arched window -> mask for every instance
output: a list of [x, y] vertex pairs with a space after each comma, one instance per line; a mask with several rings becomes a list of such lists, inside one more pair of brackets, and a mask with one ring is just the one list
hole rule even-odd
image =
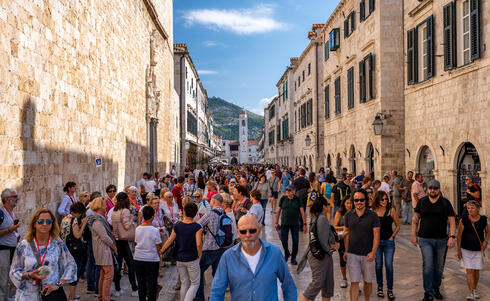
[[424, 182], [425, 183], [426, 183], [432, 179], [434, 179], [434, 173], [433, 175], [434, 167], [434, 157], [432, 152], [428, 146], [423, 146], [419, 154], [418, 164], [418, 168], [419, 172], [423, 174]]
[[[374, 148], [372, 144], [370, 143], [368, 143], [366, 154], [366, 168], [368, 172], [369, 173], [373, 175], [374, 175]], [[373, 179], [374, 181], [374, 178]]]
[[336, 171], [337, 169], [337, 177], [340, 178], [342, 177], [342, 159], [340, 155], [341, 154], [337, 154]]
[[327, 156], [327, 167], [330, 168], [331, 168], [331, 158], [329, 153]]
[[[466, 191], [469, 188], [465, 179], [470, 178], [473, 184], [475, 184], [481, 188], [481, 180], [479, 172], [481, 171], [481, 163], [479, 155], [477, 150], [472, 143], [466, 142], [460, 146], [459, 150], [456, 155], [456, 159], [457, 181], [457, 185], [458, 213], [462, 214], [463, 210], [463, 206], [467, 199], [467, 195]], [[481, 194], [480, 200], [482, 196]]]
[[349, 155], [350, 166], [350, 170], [355, 177], [356, 174], [356, 158], [355, 147], [352, 145], [351, 144]]

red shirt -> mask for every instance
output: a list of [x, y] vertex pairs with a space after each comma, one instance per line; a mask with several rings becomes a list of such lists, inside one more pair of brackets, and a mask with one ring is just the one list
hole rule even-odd
[[177, 202], [178, 206], [180, 210], [183, 210], [182, 201], [182, 200], [184, 196], [184, 191], [182, 187], [178, 185], [175, 185], [173, 189], [172, 188], [172, 193], [176, 202]]

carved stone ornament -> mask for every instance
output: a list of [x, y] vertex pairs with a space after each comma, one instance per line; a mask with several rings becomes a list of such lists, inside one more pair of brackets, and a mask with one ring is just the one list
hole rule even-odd
[[158, 119], [158, 115], [159, 109], [161, 92], [157, 90], [157, 83], [155, 71], [155, 67], [157, 64], [156, 57], [156, 53], [158, 46], [156, 40], [156, 30], [153, 30], [150, 36], [150, 63], [147, 67], [146, 74], [146, 90], [147, 110], [146, 114], [148, 120], [153, 119]]

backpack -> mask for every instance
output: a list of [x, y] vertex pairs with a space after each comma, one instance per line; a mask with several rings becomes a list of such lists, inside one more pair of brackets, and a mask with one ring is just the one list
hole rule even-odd
[[307, 207], [311, 207], [315, 201], [318, 197], [318, 193], [314, 188], [309, 195], [308, 198], [307, 203]]
[[330, 199], [331, 197], [332, 188], [332, 184], [328, 183], [325, 184], [325, 189], [324, 194], [327, 199]]
[[77, 257], [81, 256], [86, 252], [85, 247], [81, 239], [78, 239], [74, 236], [73, 231], [73, 225], [74, 217], [71, 221], [70, 226], [70, 233], [66, 236], [65, 243], [69, 251], [72, 255]]
[[326, 254], [325, 250], [322, 247], [318, 238], [317, 231], [317, 221], [318, 217], [316, 217], [311, 219], [310, 224], [310, 238], [309, 247], [310, 251], [313, 256], [314, 257], [319, 260], [323, 260]]
[[210, 210], [219, 216], [219, 227], [217, 233], [214, 235], [207, 225], [206, 227], [215, 240], [217, 245], [221, 248], [225, 248], [232, 245], [233, 241], [232, 221], [225, 212], [221, 212], [215, 209]]

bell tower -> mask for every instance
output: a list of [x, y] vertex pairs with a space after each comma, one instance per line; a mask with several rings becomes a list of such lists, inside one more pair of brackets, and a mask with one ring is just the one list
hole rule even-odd
[[239, 156], [240, 162], [241, 164], [250, 162], [249, 161], [248, 146], [248, 121], [247, 114], [245, 109], [240, 110], [239, 123], [239, 152], [240, 150]]

